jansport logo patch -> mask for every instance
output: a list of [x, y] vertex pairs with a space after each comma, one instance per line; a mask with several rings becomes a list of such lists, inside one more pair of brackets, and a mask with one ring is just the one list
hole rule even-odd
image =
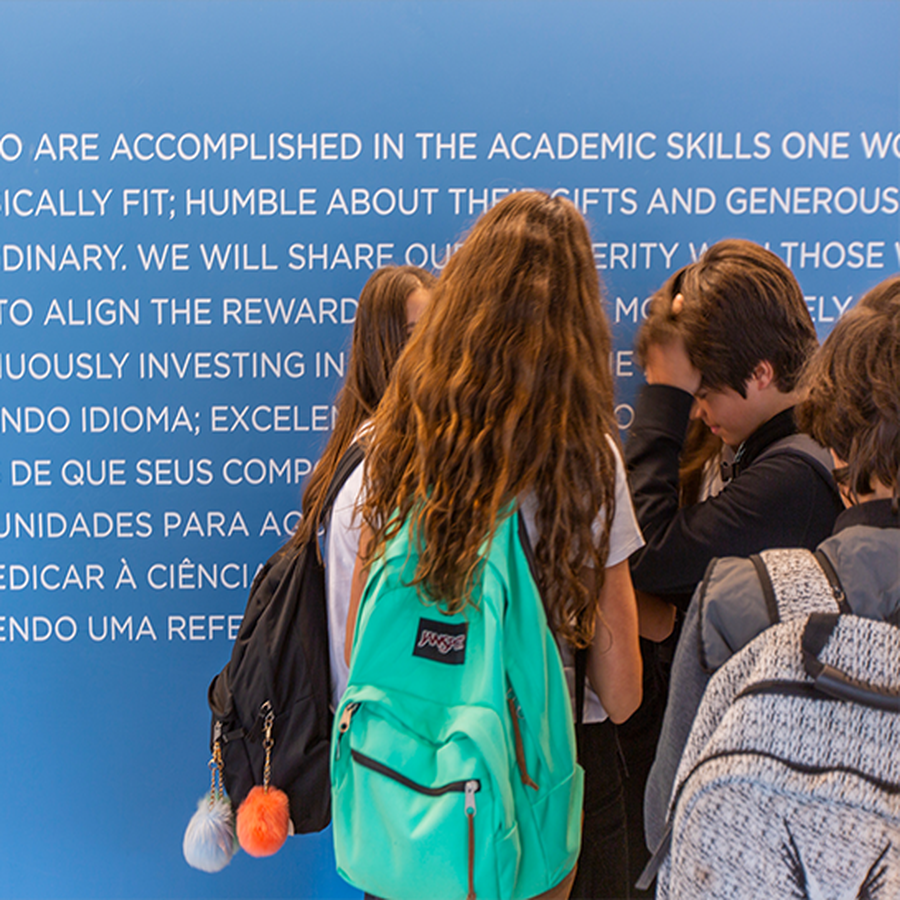
[[468, 623], [451, 623], [435, 621], [422, 618], [419, 623], [413, 655], [448, 664], [459, 665], [465, 663], [465, 654]]

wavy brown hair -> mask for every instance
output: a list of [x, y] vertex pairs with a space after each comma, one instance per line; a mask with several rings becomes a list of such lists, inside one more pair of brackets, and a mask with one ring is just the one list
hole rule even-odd
[[[444, 269], [421, 325], [399, 361], [384, 400], [376, 413], [366, 465], [365, 521], [373, 533], [372, 557], [410, 520], [420, 553], [414, 581], [423, 597], [449, 615], [469, 606], [485, 540], [489, 540], [517, 497], [532, 493], [537, 502], [536, 520], [540, 538], [535, 548], [540, 585], [555, 632], [574, 646], [586, 646], [592, 638], [615, 504], [615, 459], [612, 441], [617, 440], [609, 357], [611, 342], [587, 225], [575, 207], [567, 200], [532, 191], [511, 194], [485, 214]], [[596, 586], [590, 591], [579, 577], [584, 566], [596, 569]], [[595, 538], [592, 524], [603, 509], [605, 526]]]
[[803, 382], [808, 391], [807, 398], [795, 409], [798, 427], [835, 452], [847, 465], [846, 469], [835, 471], [836, 479], [847, 485], [852, 497], [871, 493], [873, 477], [892, 490], [894, 513], [900, 504], [900, 275], [895, 275], [870, 290], [851, 311], [842, 317], [804, 371]]
[[326, 492], [339, 462], [361, 425], [372, 417], [387, 387], [393, 369], [408, 339], [407, 316], [407, 299], [418, 289], [432, 290], [437, 281], [427, 270], [412, 266], [387, 266], [378, 269], [368, 279], [359, 297], [346, 379], [336, 402], [337, 413], [333, 432], [318, 463], [307, 481], [302, 500], [303, 517], [292, 539], [294, 545], [303, 545], [318, 531]]

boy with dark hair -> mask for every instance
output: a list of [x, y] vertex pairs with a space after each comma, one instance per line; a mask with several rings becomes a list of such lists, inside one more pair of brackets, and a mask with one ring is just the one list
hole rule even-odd
[[[640, 395], [625, 452], [635, 509], [647, 544], [630, 560], [635, 587], [650, 594], [664, 595], [683, 610], [712, 557], [749, 554], [771, 547], [798, 546], [814, 547], [829, 534], [839, 507], [826, 452], [809, 438], [798, 436], [792, 409], [802, 397], [796, 385], [802, 367], [817, 345], [815, 330], [801, 291], [791, 271], [776, 255], [747, 240], [725, 240], [714, 245], [697, 262], [679, 271], [671, 280], [672, 318], [677, 333], [669, 340], [645, 346], [647, 385]], [[691, 415], [700, 417], [736, 454], [724, 491], [693, 506], [679, 508], [678, 466]]]
[[[818, 344], [813, 322], [796, 279], [780, 257], [746, 240], [724, 240], [710, 247], [698, 261], [678, 271], [653, 300], [667, 310], [665, 321], [654, 315], [639, 337], [637, 350], [648, 382], [640, 393], [625, 452], [634, 509], [647, 544], [631, 557], [632, 580], [638, 592], [660, 596], [684, 610], [713, 557], [747, 556], [770, 547], [813, 547], [829, 535], [841, 505], [831, 473], [831, 459], [809, 436], [798, 434], [793, 411], [800, 399], [799, 374]], [[640, 842], [645, 781], [655, 754], [667, 696], [667, 675], [655, 646], [642, 641], [644, 660], [644, 702], [636, 714], [619, 730], [631, 776], [626, 785], [630, 869], [636, 878], [646, 858]], [[722, 465], [725, 485], [720, 492], [690, 506], [681, 503], [679, 470], [692, 417], [699, 417], [723, 443], [734, 463]]]
[[[840, 586], [849, 614], [900, 623], [900, 579], [897, 574], [900, 551], [900, 275], [895, 275], [868, 292], [854, 309], [842, 317], [802, 374], [808, 397], [798, 406], [796, 416], [799, 426], [831, 450], [845, 508], [836, 519], [833, 535], [819, 545]], [[672, 669], [672, 689], [656, 757], [647, 787], [645, 814], [647, 844], [654, 849], [661, 842], [673, 782], [693, 721], [711, 674], [702, 666], [699, 654], [701, 621], [699, 603], [695, 600], [690, 607]], [[734, 581], [726, 594], [713, 587], [705, 598], [707, 605], [717, 604], [717, 621], [730, 634], [728, 646], [735, 654], [759, 633], [748, 610], [764, 601], [736, 590]]]

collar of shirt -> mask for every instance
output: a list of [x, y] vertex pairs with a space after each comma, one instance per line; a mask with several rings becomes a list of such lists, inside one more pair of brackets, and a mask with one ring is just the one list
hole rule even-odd
[[735, 477], [751, 465], [754, 460], [769, 446], [776, 441], [794, 434], [797, 430], [793, 413], [793, 406], [777, 414], [762, 425], [739, 446], [736, 452], [734, 461], [731, 466], [731, 478]]
[[879, 528], [900, 528], [900, 511], [892, 512], [892, 501], [888, 499], [868, 501], [849, 508], [842, 512], [837, 518], [834, 529], [835, 534], [844, 529], [857, 525], [864, 525]]

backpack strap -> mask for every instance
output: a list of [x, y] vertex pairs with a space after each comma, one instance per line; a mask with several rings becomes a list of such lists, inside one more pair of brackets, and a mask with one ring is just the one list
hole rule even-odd
[[855, 679], [843, 671], [821, 661], [820, 654], [838, 626], [841, 616], [833, 613], [815, 613], [809, 616], [802, 635], [802, 647], [803, 665], [808, 675], [813, 679], [815, 688], [823, 694], [842, 700], [858, 703], [877, 709], [900, 714], [900, 695], [894, 691]]
[[825, 552], [820, 548], [813, 553], [816, 559], [829, 582], [832, 589], [835, 601], [837, 604], [841, 613], [846, 615], [852, 613], [844, 591], [836, 571], [831, 561]]
[[753, 559], [768, 603], [774, 602], [778, 622], [804, 617], [817, 612], [833, 613], [841, 611], [841, 602], [846, 603], [839, 583], [835, 587], [836, 575], [830, 566], [833, 582], [814, 553], [804, 549], [775, 549], [764, 551]]
[[805, 461], [812, 469], [826, 484], [841, 508], [843, 508], [843, 502], [833, 475], [831, 458], [828, 451], [806, 434], [802, 433], [796, 433], [780, 439], [769, 445], [753, 462], [754, 463], [774, 456], [783, 455], [795, 456]]
[[329, 516], [334, 502], [339, 492], [351, 474], [364, 459], [365, 453], [360, 443], [354, 441], [346, 450], [339, 461], [325, 496], [322, 509], [322, 515], [323, 519]]
[[777, 599], [775, 594], [773, 582], [768, 570], [765, 562], [759, 554], [751, 554], [750, 560], [755, 569], [761, 585], [768, 615], [771, 623], [775, 624], [781, 620]]
[[355, 440], [347, 449], [340, 459], [327, 489], [320, 514], [319, 527], [316, 537], [318, 544], [318, 558], [323, 561], [325, 552], [321, 542], [326, 532], [332, 508], [338, 494], [352, 473], [364, 459], [365, 453], [363, 447]]

